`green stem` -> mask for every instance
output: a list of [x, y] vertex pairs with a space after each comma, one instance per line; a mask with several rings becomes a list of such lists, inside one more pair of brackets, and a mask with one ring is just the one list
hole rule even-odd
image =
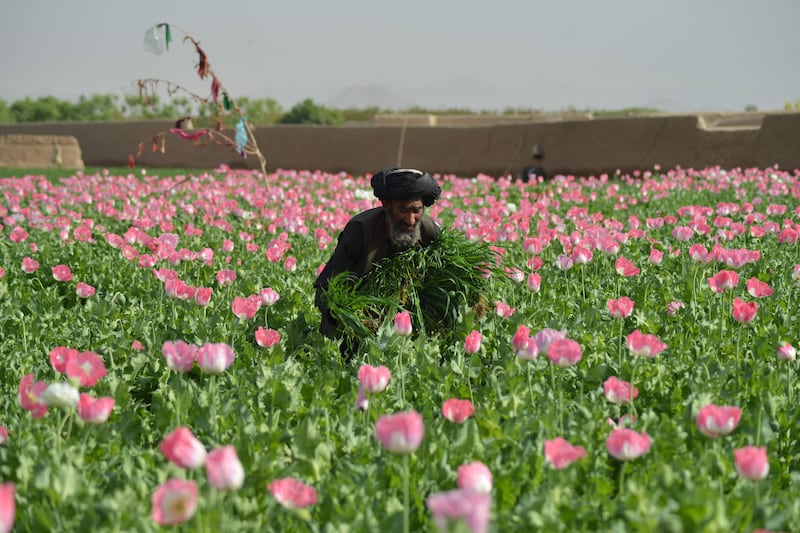
[[[635, 385], [635, 376], [638, 360], [638, 356], [634, 356], [632, 364], [631, 376], [631, 380], [630, 385], [632, 389]], [[634, 417], [638, 418], [633, 396], [631, 393], [629, 401], [632, 413]]]
[[620, 470], [619, 485], [617, 498], [621, 498], [624, 490], [625, 474], [625, 470], [628, 463], [623, 461]]
[[624, 319], [621, 319], [620, 324], [619, 330], [618, 345], [618, 364], [617, 373], [621, 375], [622, 369], [622, 355], [623, 335]]
[[761, 437], [762, 418], [763, 414], [763, 401], [759, 406], [758, 416], [757, 420], [756, 437], [755, 446], [759, 446]]
[[403, 454], [403, 485], [404, 499], [403, 522], [403, 529], [404, 533], [410, 533], [410, 514], [409, 475], [408, 454]]
[[531, 376], [532, 372], [531, 365], [532, 367], [532, 362], [528, 362], [527, 367], [527, 380], [531, 403], [531, 408], [533, 408], [535, 404], [534, 400], [534, 396], [532, 387]]
[[564, 412], [565, 408], [563, 399], [564, 377], [563, 375], [564, 371], [562, 368], [562, 372], [559, 373], [559, 399], [558, 403], [559, 415], [559, 422], [560, 434], [563, 435], [564, 433], [564, 422], [563, 424], [564, 416]]
[[401, 347], [398, 353], [398, 366], [400, 374], [401, 386], [401, 401], [404, 408], [405, 406], [405, 393], [404, 374], [402, 354], [404, 346]]

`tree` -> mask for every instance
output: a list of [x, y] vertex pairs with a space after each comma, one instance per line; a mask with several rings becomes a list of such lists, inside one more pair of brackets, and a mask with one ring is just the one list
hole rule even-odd
[[312, 99], [308, 98], [292, 107], [292, 109], [279, 120], [279, 124], [309, 124], [332, 125], [339, 125], [343, 123], [344, 119], [342, 113], [337, 109], [332, 109], [316, 104]]
[[63, 120], [64, 104], [53, 97], [49, 96], [47, 97], [41, 97], [34, 101], [28, 97], [23, 100], [16, 101], [11, 105], [10, 110], [15, 122], [51, 122]]
[[0, 123], [11, 123], [15, 122], [14, 116], [11, 112], [10, 108], [5, 100], [0, 99]]

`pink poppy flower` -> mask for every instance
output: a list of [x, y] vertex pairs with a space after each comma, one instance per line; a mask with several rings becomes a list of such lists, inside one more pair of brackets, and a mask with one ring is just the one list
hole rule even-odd
[[21, 267], [23, 271], [29, 274], [37, 271], [40, 267], [39, 263], [35, 260], [29, 257], [24, 257], [22, 261]]
[[773, 289], [766, 283], [761, 281], [754, 277], [747, 280], [747, 290], [750, 295], [755, 298], [761, 298], [771, 296], [773, 293]]
[[496, 303], [496, 314], [502, 318], [509, 318], [515, 313], [516, 309], [511, 307], [503, 302], [498, 300]]
[[255, 334], [256, 343], [261, 347], [268, 348], [273, 346], [280, 342], [280, 333], [273, 329], [266, 329], [263, 327], [259, 326], [256, 331]]
[[40, 381], [35, 382], [33, 373], [25, 375], [21, 380], [18, 390], [18, 398], [21, 406], [30, 412], [33, 418], [42, 418], [47, 412], [48, 406], [41, 397], [49, 385]]
[[677, 226], [673, 228], [672, 235], [676, 240], [685, 242], [691, 240], [695, 232], [690, 227], [686, 226]]
[[556, 267], [561, 270], [564, 271], [570, 270], [573, 266], [574, 262], [570, 257], [564, 254], [559, 254], [556, 259]]
[[544, 328], [535, 334], [532, 338], [533, 341], [537, 346], [540, 353], [548, 354], [549, 348], [553, 341], [566, 338], [566, 331], [560, 331], [549, 328]]
[[607, 400], [612, 403], [617, 404], [626, 404], [633, 399], [638, 398], [638, 389], [633, 387], [631, 383], [621, 380], [614, 376], [610, 376], [604, 383], [604, 393]]
[[616, 300], [612, 299], [607, 300], [607, 305], [609, 313], [612, 317], [619, 318], [627, 318], [631, 315], [635, 305], [634, 301], [627, 297], [622, 297]]
[[238, 296], [233, 298], [231, 305], [232, 310], [235, 316], [241, 320], [245, 320], [253, 318], [259, 310], [260, 302], [253, 299]]
[[751, 481], [756, 481], [764, 479], [769, 474], [769, 464], [766, 447], [748, 446], [734, 450], [735, 467], [740, 476]]
[[383, 447], [389, 451], [395, 453], [405, 454], [414, 452], [420, 445], [424, 436], [424, 425], [422, 415], [413, 410], [379, 417], [375, 425], [375, 435]]
[[183, 426], [175, 429], [163, 439], [158, 448], [168, 460], [179, 467], [187, 469], [196, 468], [202, 466], [205, 462], [207, 454], [203, 444], [196, 438], [188, 427]]
[[83, 282], [79, 282], [76, 287], [76, 293], [78, 297], [85, 298], [90, 298], [95, 294], [96, 290], [95, 288]]
[[609, 236], [608, 237], [604, 237], [599, 240], [597, 246], [599, 250], [608, 255], [616, 255], [620, 250], [620, 244], [616, 240]]
[[749, 323], [755, 318], [758, 308], [758, 304], [755, 302], [746, 302], [737, 296], [733, 302], [733, 310], [732, 312], [734, 320], [741, 323]]
[[196, 511], [198, 498], [198, 491], [196, 482], [173, 478], [158, 487], [151, 498], [152, 508], [151, 519], [159, 525], [174, 525], [182, 523], [190, 519]]
[[776, 352], [779, 359], [786, 361], [794, 361], [796, 358], [796, 349], [788, 342], [780, 342]]
[[51, 364], [56, 371], [61, 373], [65, 373], [67, 363], [70, 358], [78, 354], [78, 350], [69, 348], [64, 346], [58, 346], [51, 349], [49, 356]]
[[229, 286], [233, 284], [237, 277], [235, 271], [231, 270], [221, 270], [216, 273], [216, 278], [219, 285], [223, 287]]
[[234, 242], [228, 239], [224, 239], [222, 245], [222, 249], [225, 253], [229, 253], [233, 251], [234, 247]]
[[358, 375], [360, 386], [365, 392], [374, 393], [382, 392], [386, 388], [391, 377], [391, 371], [385, 366], [374, 367], [368, 364], [364, 364], [359, 368]]
[[144, 350], [145, 348], [142, 342], [138, 340], [134, 340], [132, 344], [131, 348], [133, 351], [140, 352]]
[[698, 429], [703, 435], [713, 438], [730, 434], [737, 426], [740, 420], [741, 414], [741, 409], [733, 406], [719, 406], [710, 404], [701, 408], [696, 417], [696, 422]]
[[162, 354], [168, 366], [171, 370], [182, 372], [187, 372], [191, 370], [195, 361], [199, 347], [195, 345], [187, 343], [180, 341], [165, 341], [162, 346]]
[[800, 284], [800, 264], [795, 264], [794, 266], [793, 264], [791, 276], [793, 280]]
[[546, 461], [556, 470], [560, 470], [564, 469], [576, 461], [586, 456], [586, 452], [584, 448], [580, 446], [574, 446], [561, 437], [544, 441], [544, 453]]
[[264, 288], [259, 291], [259, 296], [261, 297], [263, 305], [272, 306], [281, 298], [278, 292], [271, 288]]
[[690, 258], [694, 261], [702, 264], [706, 264], [710, 262], [714, 258], [713, 254], [710, 254], [707, 249], [703, 245], [698, 243], [690, 246], [689, 250], [689, 254]]
[[15, 226], [11, 232], [9, 236], [10, 240], [15, 243], [19, 243], [24, 241], [28, 238], [29, 234], [23, 227], [19, 226]]
[[653, 247], [650, 252], [648, 260], [651, 265], [660, 265], [662, 262], [664, 254], [663, 252]]
[[296, 269], [296, 258], [292, 256], [290, 256], [285, 259], [284, 264], [284, 269], [286, 272], [293, 273]]
[[213, 289], [206, 287], [198, 287], [195, 293], [194, 300], [197, 305], [203, 307], [208, 306], [213, 295]]
[[737, 286], [739, 282], [739, 275], [735, 271], [723, 270], [708, 279], [709, 287], [717, 293], [721, 293], [727, 290], [731, 290]]
[[451, 422], [456, 423], [462, 423], [468, 419], [474, 412], [474, 407], [471, 401], [466, 399], [460, 399], [452, 398], [445, 401], [442, 406], [442, 413], [445, 418]]
[[677, 314], [679, 310], [685, 308], [685, 304], [681, 301], [672, 301], [667, 305], [666, 310], [668, 316], [673, 317]]
[[572, 339], [567, 338], [555, 340], [549, 345], [547, 352], [548, 357], [557, 367], [564, 368], [577, 364], [582, 358], [582, 349], [579, 343]]
[[541, 277], [537, 272], [532, 272], [527, 279], [527, 286], [530, 291], [536, 293], [540, 292], [541, 284]]
[[65, 374], [80, 387], [93, 387], [107, 372], [104, 363], [98, 354], [90, 351], [86, 351], [73, 355], [68, 360], [65, 369]]
[[470, 463], [459, 466], [457, 470], [457, 484], [460, 489], [465, 490], [469, 490], [477, 492], [488, 493], [492, 492], [493, 482], [493, 477], [491, 472], [485, 464], [479, 461], [475, 461]]
[[16, 507], [15, 506], [15, 484], [11, 482], [6, 483], [0, 483], [0, 533], [9, 533], [13, 528], [15, 520]]
[[5, 270], [4, 269], [0, 267], [0, 279], [2, 279], [3, 278], [5, 274]]
[[[526, 262], [526, 266], [533, 271], [537, 271], [544, 266], [544, 262], [539, 256], [534, 256], [529, 258]], [[529, 276], [529, 289], [533, 290], [531, 286], [531, 279]]]
[[[521, 324], [517, 328], [517, 330], [511, 340], [511, 346], [514, 350], [515, 355], [523, 360], [528, 359], [532, 359], [539, 355], [539, 348], [530, 336], [531, 330], [527, 327]], [[536, 353], [531, 356], [527, 346], [532, 345], [536, 346]]]
[[634, 265], [631, 261], [624, 257], [619, 257], [615, 263], [615, 270], [621, 275], [625, 277], [630, 277], [638, 275], [640, 273], [640, 269]]
[[570, 257], [574, 265], [588, 264], [593, 258], [593, 252], [589, 249], [579, 245], [576, 245], [573, 250]]
[[654, 335], [641, 333], [638, 329], [628, 335], [626, 339], [628, 348], [632, 354], [642, 357], [651, 358], [655, 357], [667, 348], [666, 344], [662, 342]]
[[288, 477], [271, 481], [268, 486], [268, 490], [277, 501], [283, 506], [289, 509], [297, 509], [304, 508], [317, 503], [318, 496], [316, 490], [312, 487], [295, 478]]
[[606, 440], [606, 446], [609, 454], [617, 459], [625, 461], [635, 459], [643, 455], [648, 452], [651, 445], [651, 440], [649, 436], [646, 432], [638, 433], [633, 430], [625, 428], [617, 428], [612, 430], [611, 434]]
[[411, 335], [412, 331], [412, 325], [410, 313], [407, 311], [403, 311], [397, 313], [394, 319], [394, 324], [395, 334], [402, 336], [406, 336]]
[[792, 228], [783, 228], [778, 234], [776, 238], [777, 242], [783, 244], [793, 244], [797, 242], [800, 235], [796, 229]]
[[115, 402], [113, 398], [109, 397], [93, 398], [90, 394], [81, 393], [77, 405], [77, 412], [79, 417], [86, 422], [92, 424], [101, 424], [107, 421], [114, 406]]
[[216, 448], [208, 453], [205, 462], [208, 482], [217, 490], [237, 490], [242, 487], [245, 476], [245, 472], [234, 447], [229, 445]]
[[467, 336], [465, 340], [465, 352], [469, 354], [477, 353], [480, 349], [482, 340], [482, 334], [476, 330], [472, 330]]
[[491, 496], [487, 493], [459, 489], [444, 492], [434, 493], [426, 498], [426, 506], [433, 516], [438, 529], [442, 531], [451, 531], [450, 526], [462, 522], [470, 533], [485, 533], [488, 529], [491, 506]]
[[62, 282], [69, 282], [72, 278], [72, 273], [67, 265], [59, 264], [51, 268], [52, 275], [55, 280]]
[[204, 373], [217, 374], [221, 373], [229, 367], [233, 362], [235, 358], [235, 354], [230, 346], [224, 343], [206, 343], [197, 351], [197, 359], [198, 365]]
[[9, 433], [7, 428], [4, 426], [0, 425], [0, 445], [1, 445], [5, 444], [8, 440]]

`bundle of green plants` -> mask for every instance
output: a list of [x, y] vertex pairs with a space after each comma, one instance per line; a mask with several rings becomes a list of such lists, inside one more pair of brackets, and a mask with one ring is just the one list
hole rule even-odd
[[478, 314], [484, 314], [490, 274], [496, 270], [495, 252], [484, 242], [470, 240], [457, 230], [445, 229], [435, 241], [426, 247], [413, 248], [395, 256], [382, 259], [365, 277], [358, 279], [348, 273], [340, 273], [331, 279], [326, 295], [329, 308], [347, 337], [363, 338], [374, 334], [387, 317], [393, 317], [398, 311], [409, 310], [415, 331], [424, 331], [429, 335], [439, 335], [446, 340], [469, 307]]

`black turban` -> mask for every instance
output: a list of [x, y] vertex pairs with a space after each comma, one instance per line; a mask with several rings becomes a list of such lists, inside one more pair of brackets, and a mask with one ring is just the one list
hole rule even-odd
[[420, 170], [389, 167], [381, 170], [372, 176], [371, 183], [375, 196], [380, 199], [393, 200], [407, 200], [421, 198], [425, 206], [430, 206], [440, 197], [441, 189], [433, 177], [429, 174]]

